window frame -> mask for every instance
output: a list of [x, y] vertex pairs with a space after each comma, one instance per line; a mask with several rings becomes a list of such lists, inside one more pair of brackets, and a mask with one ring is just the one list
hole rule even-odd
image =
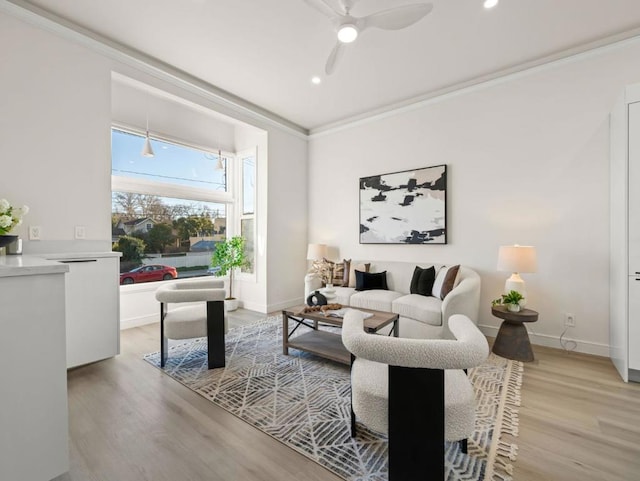
[[[257, 212], [259, 208], [257, 204], [258, 194], [257, 169], [257, 147], [251, 147], [253, 148], [241, 150], [235, 153], [236, 159], [235, 166], [239, 171], [234, 178], [237, 184], [234, 192], [238, 193], [236, 202], [237, 214], [233, 219], [237, 235], [242, 235], [242, 220], [249, 219], [253, 219], [253, 268], [252, 272], [243, 272], [240, 270], [236, 273], [239, 279], [250, 281], [257, 282], [257, 251], [258, 247], [257, 240]], [[253, 176], [256, 181], [254, 187], [253, 212], [244, 214], [244, 158], [252, 156], [254, 160], [253, 171]]]
[[[145, 179], [140, 179], [111, 174], [111, 193], [118, 192], [151, 195], [172, 198], [225, 204], [226, 227], [226, 239], [230, 238], [241, 233], [241, 219], [248, 218], [254, 218], [254, 234], [253, 238], [254, 246], [253, 273], [236, 272], [236, 279], [246, 281], [256, 281], [257, 243], [256, 213], [258, 209], [257, 202], [257, 181], [254, 190], [254, 213], [243, 215], [243, 184], [243, 162], [239, 159], [243, 156], [252, 155], [254, 159], [254, 178], [257, 179], [257, 147], [233, 153], [226, 151], [219, 151], [225, 162], [226, 191], [213, 190]], [[182, 141], [169, 137], [149, 134], [150, 138], [182, 147], [206, 152], [218, 156], [218, 150]], [[135, 128], [112, 122], [111, 129], [145, 138], [145, 132]], [[128, 288], [132, 287], [141, 288], [141, 283], [123, 287]]]

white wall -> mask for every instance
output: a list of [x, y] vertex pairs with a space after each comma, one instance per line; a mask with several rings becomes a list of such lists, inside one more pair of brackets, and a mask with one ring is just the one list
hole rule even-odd
[[[324, 242], [336, 248], [336, 258], [402, 260], [425, 264], [436, 262], [465, 264], [477, 270], [483, 279], [479, 322], [488, 334], [495, 335], [500, 322], [490, 315], [490, 301], [500, 295], [508, 273], [496, 272], [498, 246], [517, 243], [536, 246], [539, 260], [538, 273], [522, 275], [527, 283], [529, 307], [541, 313], [538, 322], [530, 326], [533, 342], [558, 347], [566, 311], [574, 314], [578, 325], [567, 334], [578, 341], [578, 350], [608, 356], [609, 272], [608, 115], [623, 86], [640, 80], [640, 43], [636, 43], [544, 68], [506, 81], [492, 84], [347, 129], [313, 136], [309, 149], [309, 242]], [[358, 181], [360, 177], [440, 164], [448, 165], [448, 246], [359, 245], [358, 231]]]
[[[110, 62], [103, 57], [4, 14], [0, 13], [0, 55], [2, 65], [0, 75], [0, 89], [3, 93], [0, 108], [0, 196], [20, 205], [26, 204], [32, 209], [16, 232], [24, 239], [24, 253], [78, 250], [110, 250]], [[27, 225], [40, 225], [42, 241], [28, 242]], [[87, 240], [73, 245], [75, 225], [84, 225]]]
[[[291, 262], [292, 253], [302, 253], [306, 248], [306, 202], [305, 198], [307, 141], [305, 136], [262, 115], [234, 105], [208, 92], [206, 87], [183, 78], [176, 72], [164, 72], [161, 68], [130, 57], [122, 57], [111, 48], [99, 46], [40, 19], [52, 33], [0, 10], [0, 57], [2, 61], [0, 88], [3, 92], [0, 119], [0, 195], [18, 204], [28, 204], [31, 209], [24, 226], [16, 232], [26, 239], [26, 225], [40, 225], [44, 239], [38, 243], [25, 241], [24, 253], [111, 250], [110, 216], [111, 208], [110, 162], [111, 90], [112, 72], [144, 83], [185, 100], [201, 109], [211, 109], [239, 124], [250, 125], [265, 132], [270, 141], [262, 140], [263, 151], [269, 149], [266, 156], [258, 156], [259, 196], [288, 217], [271, 225], [266, 208], [259, 212], [258, 224], [262, 230], [263, 259], [256, 285], [246, 290], [247, 304], [260, 311], [267, 312], [271, 306], [278, 306], [302, 295], [300, 279], [304, 276], [305, 264]], [[279, 285], [273, 290], [267, 290], [267, 265], [278, 268]], [[74, 225], [85, 225], [87, 241], [74, 241]], [[290, 209], [285, 187], [291, 185], [297, 204]]]

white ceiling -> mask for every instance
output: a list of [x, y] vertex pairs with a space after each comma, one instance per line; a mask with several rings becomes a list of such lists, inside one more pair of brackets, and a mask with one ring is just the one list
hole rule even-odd
[[[640, 34], [640, 0], [502, 0], [493, 10], [484, 10], [481, 0], [433, 0], [433, 12], [411, 27], [398, 31], [367, 30], [349, 48], [332, 76], [324, 75], [325, 60], [335, 43], [335, 34], [329, 20], [302, 0], [106, 0], [100, 1], [68, 0], [10, 0], [16, 3], [31, 3], [106, 37], [162, 61], [311, 130], [426, 95], [573, 49], [583, 49], [585, 44], [599, 43]], [[356, 17], [400, 5], [415, 3], [420, 0], [358, 0], [352, 12]], [[322, 85], [311, 85], [310, 78], [316, 74], [322, 78]]]

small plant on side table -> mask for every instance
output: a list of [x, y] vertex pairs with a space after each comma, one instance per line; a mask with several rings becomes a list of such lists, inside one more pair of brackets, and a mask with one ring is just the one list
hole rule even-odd
[[519, 312], [521, 309], [520, 302], [525, 299], [520, 293], [512, 289], [510, 292], [501, 296], [501, 298], [492, 301], [492, 306], [501, 305], [505, 305], [508, 310], [512, 312]]

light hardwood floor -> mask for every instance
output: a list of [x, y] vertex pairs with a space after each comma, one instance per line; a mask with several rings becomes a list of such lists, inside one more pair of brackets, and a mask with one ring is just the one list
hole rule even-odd
[[[142, 360], [142, 355], [159, 349], [159, 326], [155, 324], [123, 331], [121, 336], [122, 354], [112, 359], [71, 370], [68, 375], [69, 393], [71, 470], [55, 481], [215, 481], [219, 480], [268, 481], [336, 481], [340, 479], [323, 468], [184, 387]], [[640, 481], [640, 384], [623, 384], [608, 359], [535, 347], [536, 361], [525, 365], [520, 418], [519, 452], [514, 475], [515, 481], [554, 481], [559, 480], [604, 481]], [[231, 326], [253, 321], [264, 316], [240, 309], [228, 318]]]

